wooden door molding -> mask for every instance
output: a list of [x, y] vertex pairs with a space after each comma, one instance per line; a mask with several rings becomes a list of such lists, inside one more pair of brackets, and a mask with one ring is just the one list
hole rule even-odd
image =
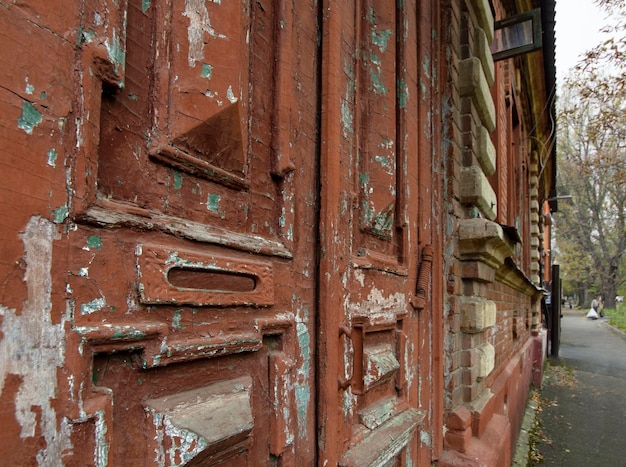
[[[72, 355], [70, 399], [77, 402], [71, 418], [74, 431], [85, 437], [100, 429], [97, 447], [111, 463], [199, 465], [221, 462], [225, 465], [294, 465], [296, 456], [308, 464], [315, 459], [315, 368], [315, 310], [316, 149], [316, 50], [314, 5], [280, 0], [229, 2], [182, 0], [108, 0], [85, 2], [77, 30], [81, 31], [76, 74], [76, 151], [68, 178], [70, 221], [66, 295], [72, 313], [71, 340]], [[190, 425], [187, 420], [196, 416], [208, 423], [212, 412], [230, 410], [233, 418], [211, 426]], [[312, 51], [296, 59], [295, 43]]]
[[[418, 459], [416, 438], [426, 414], [418, 404], [417, 370], [420, 359], [431, 359], [414, 345], [421, 319], [411, 303], [417, 293], [419, 239], [418, 193], [418, 141], [419, 137], [417, 84], [417, 13], [412, 6], [385, 0], [342, 1], [328, 0], [323, 5], [322, 41], [321, 162], [321, 238], [319, 334], [319, 465], [379, 465], [395, 459], [405, 464]], [[428, 277], [421, 282], [420, 299], [426, 303], [429, 299]]]
[[98, 29], [86, 24], [77, 85], [82, 91], [77, 122], [80, 137], [72, 170], [70, 216], [78, 222], [114, 227], [121, 226], [164, 232], [207, 243], [215, 243], [254, 253], [289, 258], [293, 257], [294, 187], [285, 177], [295, 169], [291, 141], [291, 102], [293, 91], [290, 43], [295, 25], [293, 8], [288, 1], [265, 6], [258, 2], [238, 3], [167, 1], [147, 6], [139, 0], [125, 0], [106, 10], [106, 20]]

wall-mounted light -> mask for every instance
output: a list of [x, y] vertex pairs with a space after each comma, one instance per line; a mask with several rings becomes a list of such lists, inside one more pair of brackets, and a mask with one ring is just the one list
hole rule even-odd
[[569, 200], [573, 199], [573, 195], [560, 195], [556, 196], [550, 197], [544, 200], [548, 202], [550, 208], [550, 212], [553, 213], [558, 212], [558, 200]]
[[573, 195], [561, 195], [552, 197], [546, 199], [546, 201], [551, 202], [549, 201], [568, 199], [573, 199]]
[[541, 9], [538, 8], [533, 10], [523, 13], [498, 21], [494, 25], [494, 39], [490, 47], [494, 62], [540, 49], [542, 45]]

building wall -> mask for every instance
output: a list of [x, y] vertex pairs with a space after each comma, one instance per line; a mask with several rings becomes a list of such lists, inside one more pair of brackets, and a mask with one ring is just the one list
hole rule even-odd
[[535, 368], [541, 368], [543, 332], [541, 328], [539, 279], [538, 176], [537, 156], [530, 141], [529, 124], [532, 118], [524, 101], [528, 96], [522, 84], [519, 58], [493, 63], [488, 47], [493, 35], [494, 20], [509, 15], [502, 3], [494, 2], [495, 16], [487, 1], [451, 2], [448, 21], [451, 31], [447, 52], [450, 56], [448, 73], [452, 84], [450, 117], [455, 124], [450, 134], [452, 145], [449, 151], [448, 172], [448, 226], [448, 241], [452, 247], [447, 258], [448, 326], [445, 338], [446, 360], [444, 375], [447, 390], [446, 405], [446, 450], [441, 461], [441, 465], [510, 465], [511, 450], [517, 436]]
[[[0, 53], [1, 224], [0, 229], [0, 455], [10, 465], [174, 465], [222, 462], [226, 465], [284, 465], [305, 464], [378, 465], [393, 459], [400, 465], [508, 465], [530, 386], [542, 364], [539, 261], [539, 156], [529, 134], [534, 96], [519, 77], [528, 62], [513, 60], [493, 64], [489, 50], [494, 20], [509, 13], [501, 2], [474, 0], [418, 2], [217, 2], [203, 1], [34, 1], [0, 4], [0, 22], [7, 45]], [[193, 283], [209, 280], [211, 291]], [[392, 47], [384, 42], [401, 30]], [[366, 214], [372, 205], [382, 216]]]

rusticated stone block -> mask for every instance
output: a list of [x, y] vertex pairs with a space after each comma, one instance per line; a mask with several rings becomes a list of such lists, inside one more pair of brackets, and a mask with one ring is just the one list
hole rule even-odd
[[471, 279], [472, 282], [477, 281], [483, 283], [492, 283], [495, 279], [495, 272], [494, 268], [486, 264], [479, 261], [464, 261], [462, 269], [462, 279]]
[[481, 211], [485, 217], [491, 220], [495, 219], [497, 212], [497, 199], [494, 191], [481, 168], [475, 166], [471, 167], [465, 167], [461, 169], [460, 192], [460, 201], [464, 204], [476, 205]]
[[478, 22], [478, 26], [484, 30], [487, 36], [487, 39], [490, 44], [494, 38], [494, 18], [491, 9], [489, 0], [472, 0], [469, 2], [476, 16]]
[[459, 406], [448, 414], [446, 421], [446, 425], [448, 429], [453, 430], [464, 430], [470, 427], [472, 418], [470, 410], [464, 406]]
[[479, 358], [478, 365], [478, 377], [483, 378], [489, 375], [494, 368], [495, 364], [495, 348], [490, 344], [488, 343], [483, 345], [477, 349]]
[[477, 141], [478, 145], [476, 155], [481, 167], [487, 176], [492, 176], [496, 169], [496, 149], [492, 142], [488, 131], [483, 127], [479, 128]]
[[496, 321], [496, 304], [489, 300], [479, 297], [463, 297], [461, 305], [462, 313], [462, 328], [464, 332], [476, 333], [481, 332], [490, 327], [494, 326]]
[[482, 64], [488, 84], [491, 86], [494, 84], [495, 76], [495, 67], [493, 58], [490, 49], [490, 44], [485, 31], [481, 28], [475, 28], [474, 49], [474, 55], [478, 57]]
[[467, 58], [459, 63], [459, 89], [462, 97], [471, 97], [483, 124], [489, 131], [493, 131], [496, 126], [496, 116], [495, 105], [491, 94], [489, 85], [485, 76], [480, 59], [475, 57]]
[[464, 453], [466, 452], [472, 438], [472, 433], [470, 429], [465, 430], [449, 430], [446, 432], [445, 439], [447, 445], [451, 448], [457, 451]]

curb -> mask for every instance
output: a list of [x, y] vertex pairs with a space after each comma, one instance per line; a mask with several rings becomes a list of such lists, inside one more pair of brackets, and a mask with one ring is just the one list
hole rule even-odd
[[615, 327], [610, 325], [610, 321], [602, 321], [603, 325], [607, 327], [614, 333], [621, 337], [622, 339], [626, 340], [626, 333]]
[[530, 398], [533, 391], [538, 391], [535, 387], [529, 394], [529, 399], [525, 410], [521, 428], [519, 433], [513, 460], [510, 467], [527, 467], [529, 464], [529, 457], [530, 447], [529, 434], [534, 424], [536, 416], [537, 406], [536, 402]]

